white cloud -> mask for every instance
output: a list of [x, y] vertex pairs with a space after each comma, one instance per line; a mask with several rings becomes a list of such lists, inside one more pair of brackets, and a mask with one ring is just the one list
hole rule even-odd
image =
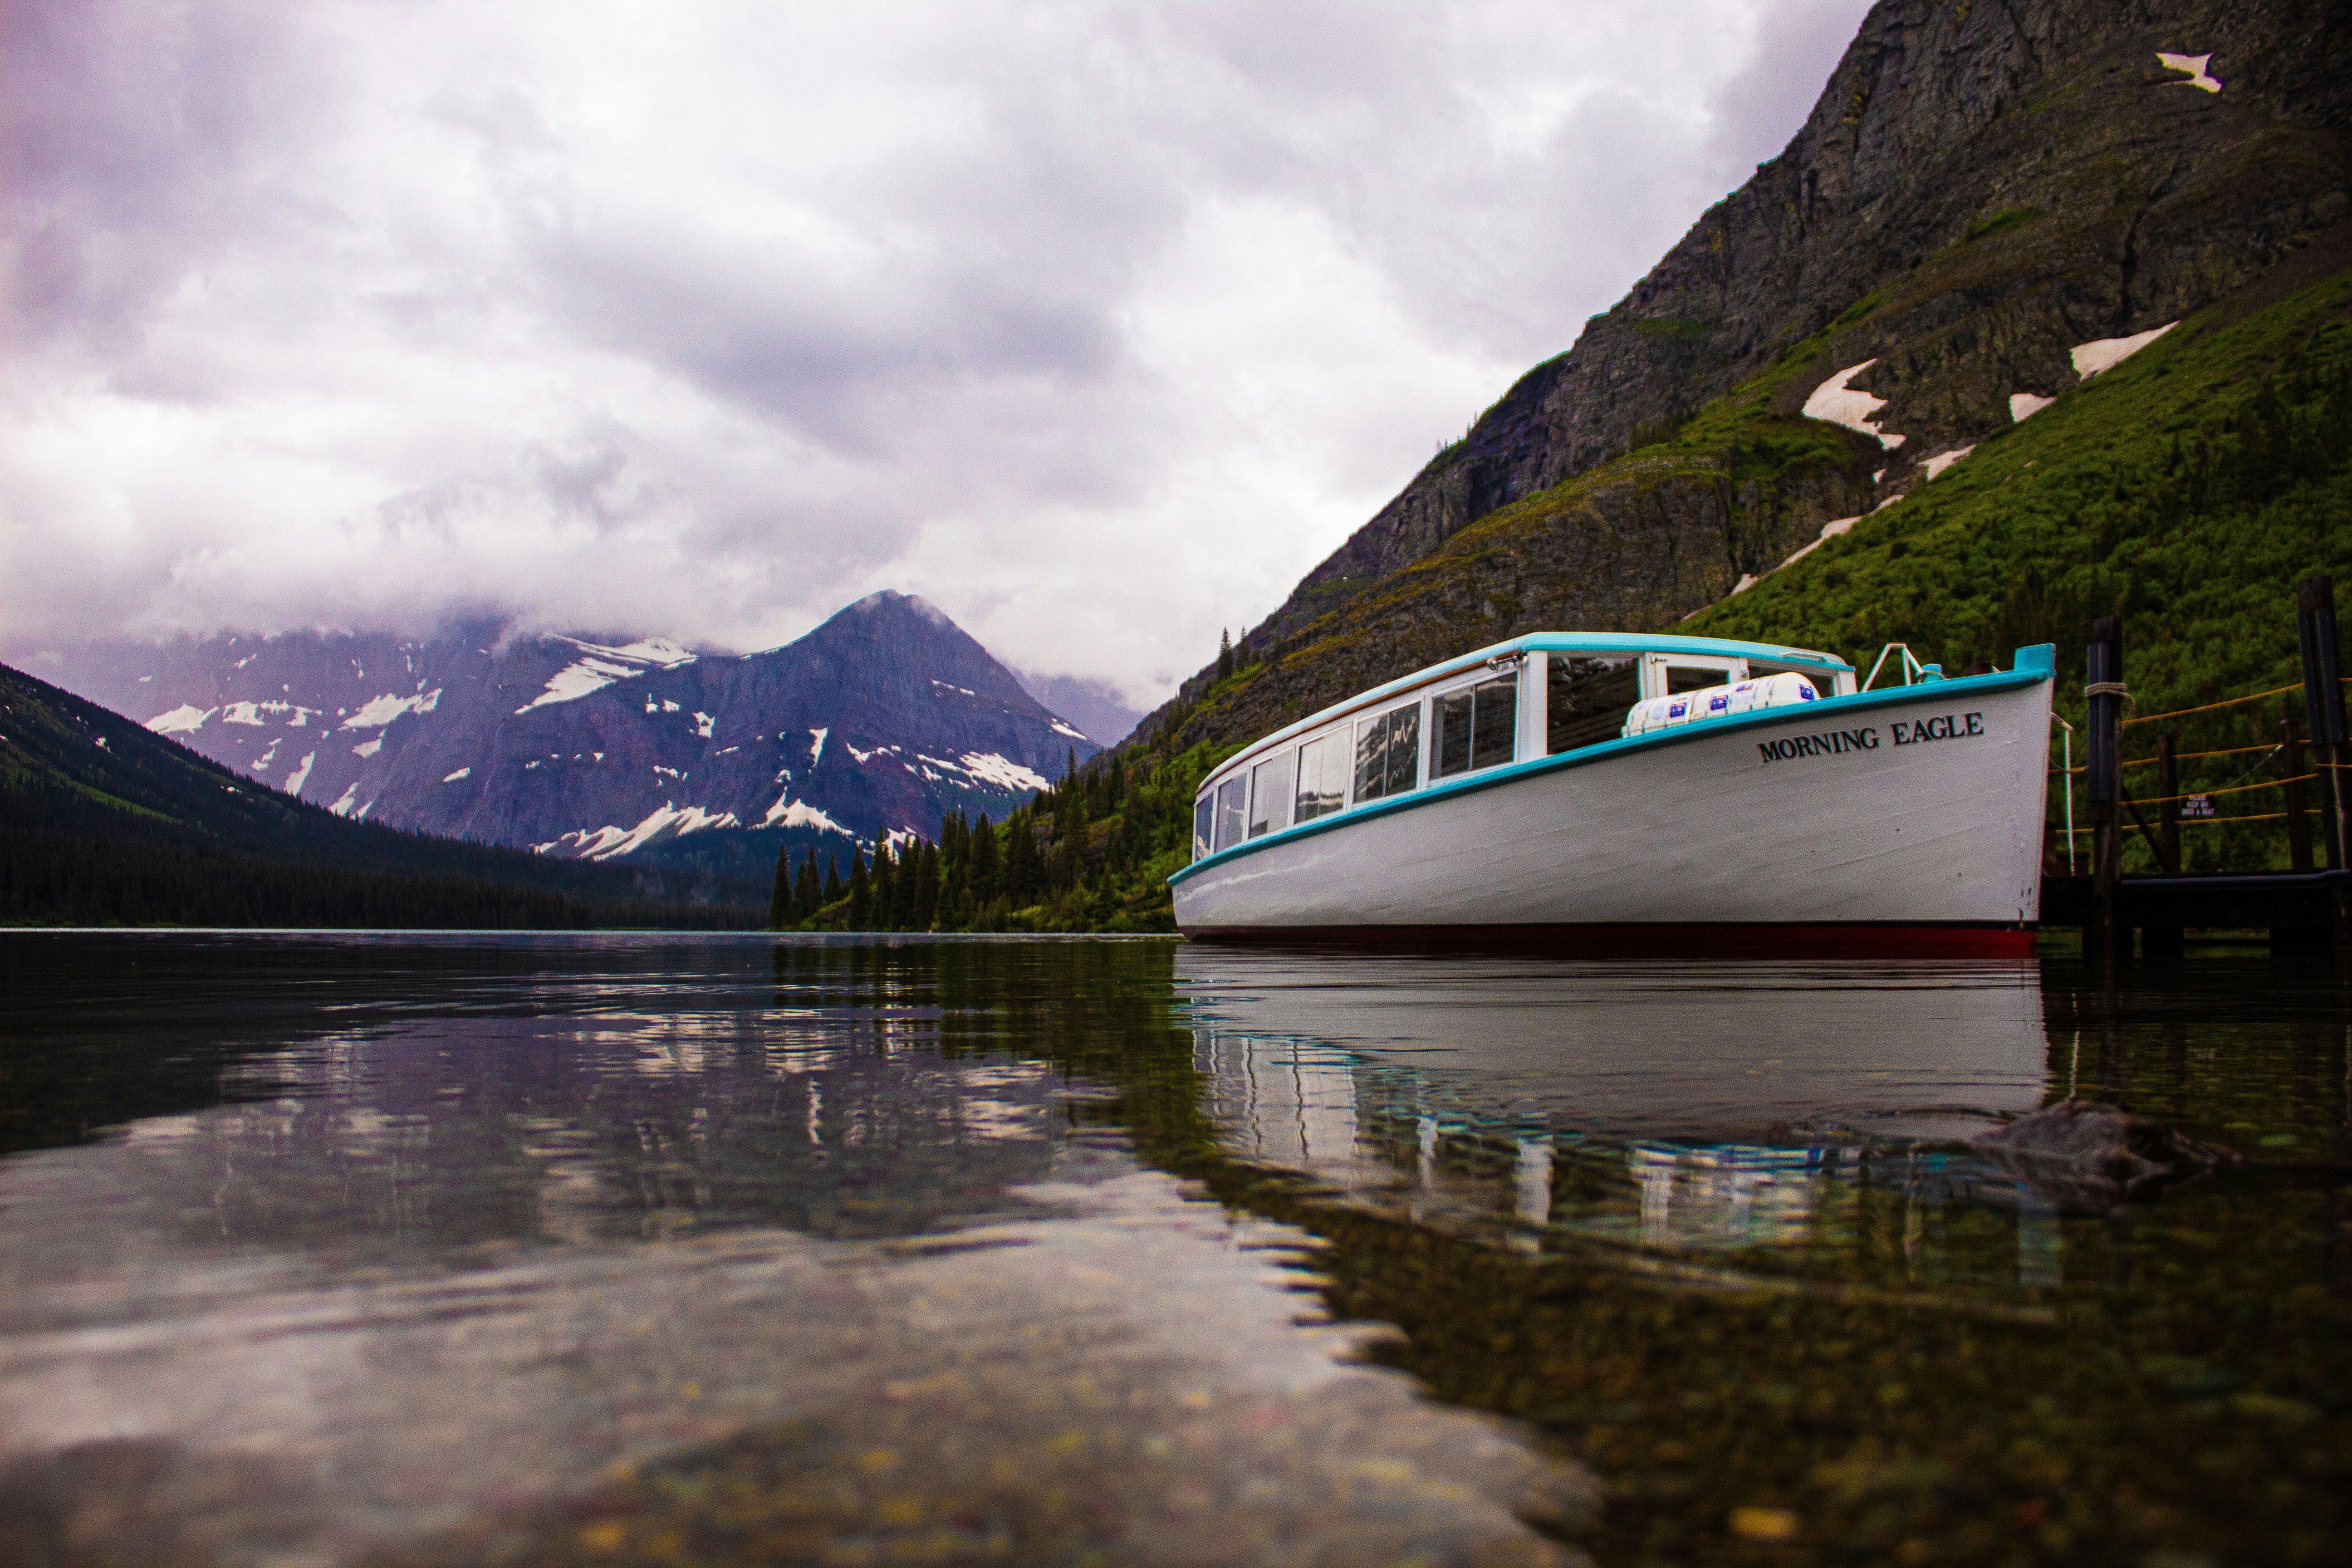
[[1562, 349], [1721, 194], [1790, 135], [1862, 13], [1854, 0], [1769, 9], [1761, 0], [1550, 4], [1044, 6], [992, 0], [873, 6], [504, 5], [48, 0], [15, 8], [7, 27], [0, 234], [13, 355], [0, 392], [0, 614], [16, 647], [91, 633], [324, 624], [415, 627], [454, 610], [508, 609], [544, 626], [638, 629], [746, 647], [782, 640], [874, 586], [920, 591], [1022, 668], [1106, 677], [1139, 700], [1208, 657], [1220, 626], [1255, 620], [1527, 366]]

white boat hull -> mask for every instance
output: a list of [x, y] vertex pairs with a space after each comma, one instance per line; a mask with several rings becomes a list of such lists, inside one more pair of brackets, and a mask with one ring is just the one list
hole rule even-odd
[[1247, 844], [1180, 872], [1173, 888], [1177, 923], [1191, 936], [1248, 938], [1400, 937], [1419, 933], [1679, 926], [1759, 931], [1918, 931], [1923, 940], [1843, 944], [1858, 951], [2027, 952], [2038, 917], [2051, 680], [2011, 675], [1899, 689], [1706, 723], [1572, 757], [1500, 769], [1487, 786], [1440, 788]]

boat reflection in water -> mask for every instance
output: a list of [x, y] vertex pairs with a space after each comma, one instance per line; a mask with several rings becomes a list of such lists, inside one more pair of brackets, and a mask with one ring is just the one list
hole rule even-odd
[[2044, 1101], [2048, 1051], [2038, 970], [2017, 963], [1639, 965], [1459, 957], [1380, 958], [1192, 948], [1178, 954], [1178, 977], [1192, 1002], [1201, 1102], [1237, 1157], [1305, 1173], [1364, 1205], [1503, 1238], [1524, 1249], [1574, 1237], [1640, 1248], [1724, 1249], [1828, 1241], [1853, 1223], [1855, 1194], [1864, 1187], [1902, 1193], [1915, 1242], [1944, 1203], [1958, 1200], [2014, 1212], [2019, 1283], [2053, 1283], [2052, 1208], [1963, 1142]]

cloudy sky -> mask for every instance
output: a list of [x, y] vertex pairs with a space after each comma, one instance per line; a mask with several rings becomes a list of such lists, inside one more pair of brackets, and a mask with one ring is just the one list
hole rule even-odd
[[0, 11], [0, 650], [14, 656], [89, 636], [323, 626], [419, 630], [453, 610], [508, 610], [540, 626], [639, 630], [747, 649], [784, 640], [876, 586], [920, 592], [1020, 668], [1107, 678], [1140, 706], [1213, 654], [1219, 626], [1255, 621], [1527, 367], [1556, 353], [1797, 127], [1866, 7], [1858, 0], [1438, 0], [1163, 3], [607, 4], [604, 0], [10, 0]]

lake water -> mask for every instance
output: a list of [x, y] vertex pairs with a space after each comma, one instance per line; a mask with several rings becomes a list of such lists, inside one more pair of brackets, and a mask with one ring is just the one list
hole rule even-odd
[[[2346, 1170], [2347, 991], [2328, 970], [2274, 970], [2260, 953], [2200, 952], [2183, 973], [2099, 991], [2064, 964], [1644, 964], [1259, 953], [1143, 941], [16, 933], [0, 951], [0, 1563], [261, 1565], [528, 1563], [2123, 1563], [2143, 1568], [2342, 1561], [2352, 1498], [2352, 1178]], [[1970, 1139], [2068, 1095], [2118, 1101], [2246, 1159], [2128, 1205], [1997, 1161]]]

